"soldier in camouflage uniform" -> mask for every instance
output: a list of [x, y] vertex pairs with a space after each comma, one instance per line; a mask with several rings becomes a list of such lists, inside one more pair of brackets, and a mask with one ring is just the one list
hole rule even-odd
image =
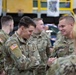
[[[50, 49], [51, 45], [49, 36], [48, 36], [44, 30], [44, 24], [42, 19], [40, 18], [35, 18], [33, 19], [36, 24], [36, 28], [35, 28], [34, 32], [29, 40], [28, 45], [28, 47], [29, 51], [34, 51], [35, 53], [35, 58], [36, 56], [39, 61], [39, 65], [36, 67], [35, 71], [35, 75], [45, 75], [46, 73], [46, 67], [45, 69], [47, 61], [51, 53], [50, 54]], [[31, 53], [33, 52], [29, 52]], [[38, 52], [38, 56], [37, 54]]]
[[76, 75], [76, 23], [73, 28], [73, 32], [74, 44], [74, 51], [71, 55], [64, 57], [60, 57], [57, 59], [53, 61], [51, 61], [51, 64], [49, 69], [48, 70], [46, 75]]
[[31, 35], [36, 25], [35, 24], [31, 18], [26, 16], [22, 17], [20, 21], [18, 26], [19, 26], [18, 30], [14, 33], [16, 34], [11, 35], [13, 36], [9, 38], [5, 44], [7, 52], [7, 61], [6, 65], [10, 65], [8, 66], [10, 67], [6, 68], [8, 73], [8, 75], [35, 75], [34, 72], [35, 67], [39, 64], [39, 62], [34, 55], [31, 55], [29, 50], [28, 50], [26, 46], [27, 46], [27, 40]]
[[54, 50], [51, 56], [56, 57], [62, 57], [68, 55], [70, 55], [74, 50], [73, 40], [71, 38], [72, 34], [71, 36], [73, 26], [75, 22], [74, 18], [71, 16], [64, 16], [60, 18], [59, 21], [59, 25], [58, 25], [60, 32], [58, 34], [59, 37], [56, 38], [58, 38], [54, 44], [54, 48], [53, 46]]
[[2, 17], [1, 18], [1, 23], [2, 29], [0, 31], [0, 75], [3, 74], [1, 75], [5, 75], [4, 68], [4, 59], [5, 61], [4, 56], [4, 44], [9, 37], [9, 35], [8, 35], [13, 29], [13, 23], [14, 25], [13, 18], [11, 16], [7, 15]]

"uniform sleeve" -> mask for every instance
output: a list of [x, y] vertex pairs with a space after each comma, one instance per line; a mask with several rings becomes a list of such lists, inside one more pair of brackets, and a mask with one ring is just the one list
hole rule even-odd
[[1, 48], [2, 48], [0, 43], [0, 74], [2, 72], [4, 68], [4, 63], [3, 65], [4, 61], [4, 56]]
[[3, 44], [4, 46], [4, 41], [1, 37], [0, 40], [0, 73], [3, 71], [4, 67], [4, 54], [3, 53], [4, 49]]
[[56, 40], [53, 47], [53, 52], [51, 54], [52, 57], [57, 57], [57, 54], [60, 49], [62, 49], [63, 45], [62, 41], [61, 40], [61, 39], [57, 40]]
[[56, 60], [49, 66], [51, 67], [47, 70], [46, 75], [51, 75], [49, 74], [53, 75], [57, 75], [55, 74], [59, 75], [61, 74], [57, 74], [57, 73], [59, 66], [58, 61]]
[[17, 41], [15, 40], [9, 40], [11, 41], [7, 41], [5, 44], [6, 48], [7, 49], [9, 54], [10, 54], [10, 56], [14, 62], [15, 66], [20, 70], [25, 70], [29, 69], [33, 66], [35, 66], [35, 58], [33, 57], [30, 58], [25, 56], [26, 55], [23, 55], [20, 49], [20, 47]]
[[49, 74], [54, 75], [74, 75], [76, 72], [75, 73], [76, 67], [75, 69], [76, 63], [76, 55], [70, 55], [66, 57], [62, 57], [55, 60], [50, 66], [49, 70], [48, 70], [46, 75], [51, 75]]
[[48, 38], [47, 41], [47, 45], [46, 52], [48, 57], [50, 57], [51, 53], [50, 49], [52, 46], [50, 40], [50, 38]]

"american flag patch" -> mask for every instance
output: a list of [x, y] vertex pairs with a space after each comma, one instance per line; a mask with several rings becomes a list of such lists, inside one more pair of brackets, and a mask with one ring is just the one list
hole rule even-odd
[[13, 50], [19, 47], [18, 46], [17, 44], [14, 44], [10, 46], [11, 50]]

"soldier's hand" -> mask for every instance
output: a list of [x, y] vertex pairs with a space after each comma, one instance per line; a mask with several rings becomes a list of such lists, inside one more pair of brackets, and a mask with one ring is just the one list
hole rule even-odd
[[57, 59], [55, 58], [49, 58], [47, 62], [47, 65], [50, 66], [54, 61], [55, 60]]

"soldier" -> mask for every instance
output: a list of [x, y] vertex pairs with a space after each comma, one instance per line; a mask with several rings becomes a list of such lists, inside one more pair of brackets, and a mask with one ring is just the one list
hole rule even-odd
[[30, 56], [30, 54], [27, 48], [26, 47], [27, 41], [28, 39], [31, 35], [33, 31], [36, 26], [32, 19], [29, 17], [26, 16], [22, 17], [18, 25], [18, 30], [14, 33], [16, 34], [14, 34], [9, 38], [5, 44], [5, 45], [7, 52], [6, 51], [7, 55], [6, 58], [7, 60], [6, 65], [10, 65], [6, 67], [6, 71], [8, 72], [8, 75], [34, 75], [34, 66], [35, 68], [38, 64], [38, 61], [37, 61], [35, 56]]
[[2, 29], [0, 29], [0, 75], [5, 75], [4, 66], [4, 52], [3, 54], [4, 48], [4, 44], [9, 37], [8, 33], [9, 34], [13, 29], [14, 24], [13, 26], [14, 23], [13, 18], [9, 15], [5, 15], [7, 16], [2, 16], [1, 19], [1, 25]]
[[54, 48], [53, 46], [54, 50], [51, 56], [56, 57], [62, 57], [70, 54], [74, 51], [73, 40], [74, 39], [71, 39], [72, 34], [71, 36], [73, 26], [75, 22], [74, 18], [73, 17], [68, 15], [69, 16], [62, 16], [59, 20], [58, 29], [59, 27], [60, 32], [58, 34], [59, 38], [58, 36], [57, 39], [55, 43], [54, 44]]
[[73, 54], [70, 55], [65, 57], [59, 57], [59, 58], [52, 61], [51, 62], [50, 68], [48, 70], [46, 75], [51, 75], [49, 74], [54, 75], [76, 75], [76, 23], [73, 28], [73, 32], [74, 46], [74, 50]]
[[[28, 50], [35, 52], [35, 58], [36, 56], [39, 61], [39, 65], [36, 67], [35, 71], [35, 75], [45, 75], [46, 74], [46, 70], [45, 69], [46, 65], [45, 65], [50, 55], [50, 49], [51, 45], [49, 36], [48, 36], [44, 30], [44, 24], [42, 19], [40, 18], [35, 18], [33, 19], [36, 25], [36, 27], [32, 35], [29, 40], [28, 45]], [[30, 53], [32, 53], [31, 51]], [[38, 52], [38, 56], [37, 54]]]

